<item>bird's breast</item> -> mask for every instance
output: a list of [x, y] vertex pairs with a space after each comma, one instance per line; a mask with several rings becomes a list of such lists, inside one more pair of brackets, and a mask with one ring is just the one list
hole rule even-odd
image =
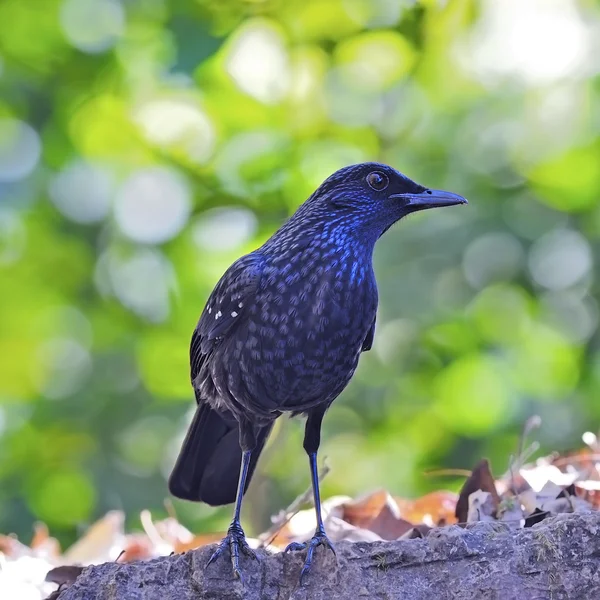
[[236, 347], [240, 368], [249, 388], [254, 386], [256, 393], [265, 393], [266, 388], [278, 410], [300, 409], [304, 406], [334, 398], [348, 382], [355, 370], [363, 342], [372, 324], [377, 306], [377, 292], [370, 263], [348, 260], [344, 263], [342, 254], [326, 263], [309, 261], [296, 265], [292, 261], [280, 266], [276, 264], [266, 269], [261, 287], [249, 312], [244, 335], [237, 339]]

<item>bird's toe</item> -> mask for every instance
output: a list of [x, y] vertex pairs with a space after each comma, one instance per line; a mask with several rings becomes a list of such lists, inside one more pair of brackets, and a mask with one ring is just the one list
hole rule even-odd
[[229, 549], [231, 564], [234, 577], [244, 583], [244, 580], [240, 566], [240, 550], [244, 554], [258, 560], [258, 557], [254, 551], [249, 545], [246, 540], [245, 535], [239, 524], [232, 524], [226, 536], [219, 544], [207, 563], [207, 567], [223, 554], [227, 548]]
[[318, 546], [323, 546], [330, 549], [333, 553], [337, 557], [334, 545], [327, 536], [324, 530], [317, 530], [314, 535], [309, 541], [304, 543], [292, 542], [286, 547], [285, 552], [307, 549], [307, 554], [300, 576], [300, 584], [302, 584], [306, 575], [311, 569], [313, 562], [314, 552]]

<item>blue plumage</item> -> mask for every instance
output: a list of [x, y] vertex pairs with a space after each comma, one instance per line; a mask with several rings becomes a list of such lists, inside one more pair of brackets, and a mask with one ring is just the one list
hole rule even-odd
[[321, 422], [326, 409], [347, 385], [355, 370], [361, 353], [372, 348], [378, 299], [372, 259], [375, 243], [388, 228], [405, 215], [423, 209], [467, 202], [462, 197], [442, 191], [428, 190], [388, 166], [376, 163], [365, 163], [344, 168], [330, 176], [298, 210], [263, 246], [236, 261], [225, 273], [210, 296], [193, 335], [190, 353], [192, 382], [199, 407], [168, 484], [173, 494], [183, 498], [221, 504], [236, 501], [236, 510], [230, 531], [215, 556], [230, 546], [235, 574], [239, 574], [238, 549], [247, 550], [239, 520], [242, 492], [247, 487], [258, 456], [275, 419], [283, 412], [302, 413], [308, 415], [304, 446], [310, 458], [317, 511], [317, 531], [310, 545], [305, 571], [310, 564], [313, 549], [320, 544], [330, 545], [322, 526], [315, 469]]

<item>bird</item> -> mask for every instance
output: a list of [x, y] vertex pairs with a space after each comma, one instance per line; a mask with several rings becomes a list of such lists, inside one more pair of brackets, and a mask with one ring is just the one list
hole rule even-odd
[[426, 188], [386, 164], [370, 162], [346, 166], [331, 175], [262, 246], [235, 261], [216, 284], [193, 332], [190, 347], [191, 380], [198, 405], [167, 483], [172, 496], [215, 506], [235, 503], [233, 517], [225, 537], [211, 556], [207, 566], [229, 550], [233, 575], [241, 580], [240, 552], [258, 558], [247, 543], [240, 519], [243, 498], [276, 419], [284, 413], [306, 416], [303, 446], [308, 456], [316, 517], [316, 531], [308, 543], [291, 543], [285, 551], [307, 550], [300, 580], [310, 571], [316, 547], [323, 546], [336, 552], [325, 531], [321, 510], [317, 460], [323, 416], [352, 378], [362, 353], [371, 350], [375, 333], [378, 293], [372, 260], [375, 243], [395, 222], [416, 211], [468, 203], [464, 197], [447, 191]]

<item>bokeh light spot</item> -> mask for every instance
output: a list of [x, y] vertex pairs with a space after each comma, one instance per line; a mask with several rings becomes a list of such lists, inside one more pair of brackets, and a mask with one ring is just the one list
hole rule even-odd
[[154, 322], [162, 322], [168, 317], [170, 308], [169, 293], [175, 282], [174, 275], [171, 264], [168, 260], [160, 251], [150, 248], [141, 248], [128, 255], [121, 255], [115, 252], [103, 255], [99, 261], [96, 270], [96, 282], [101, 292], [114, 294], [122, 304], [140, 316]]
[[36, 131], [29, 124], [16, 119], [6, 118], [0, 120], [0, 182], [10, 182], [17, 181], [26, 177], [34, 170], [40, 157], [41, 149], [40, 139]]
[[506, 379], [496, 362], [484, 356], [468, 355], [457, 360], [440, 372], [434, 383], [437, 410], [440, 418], [450, 426], [456, 433], [478, 436], [492, 431], [511, 418], [512, 402]]
[[558, 229], [548, 233], [541, 238], [532, 246], [529, 256], [529, 267], [534, 280], [539, 284], [552, 290], [565, 289], [577, 283], [587, 276], [592, 266], [592, 253], [588, 242], [581, 234], [572, 230]]
[[112, 176], [108, 170], [92, 163], [81, 161], [77, 161], [70, 164], [52, 179], [49, 186], [50, 198], [59, 210], [68, 218], [78, 223], [92, 223], [100, 221], [106, 217], [110, 210], [114, 185]]
[[35, 486], [28, 498], [32, 509], [38, 518], [51, 526], [73, 526], [81, 523], [89, 518], [94, 507], [96, 495], [94, 488], [89, 478], [82, 471], [73, 469], [63, 469], [50, 472], [40, 481], [35, 481]]
[[474, 68], [482, 78], [487, 79], [510, 75], [535, 84], [543, 84], [584, 72], [591, 60], [591, 33], [572, 0], [530, 0], [526, 2], [519, 0], [486, 0], [483, 6], [482, 17], [473, 33], [472, 45], [465, 52], [463, 58], [466, 68]]
[[282, 99], [289, 89], [290, 80], [289, 73], [289, 59], [281, 33], [267, 21], [260, 20], [247, 22], [237, 34], [232, 43], [225, 61], [226, 70], [242, 90], [256, 99], [266, 103], [274, 103]]
[[149, 102], [141, 106], [136, 112], [134, 118], [141, 127], [146, 137], [153, 143], [159, 146], [182, 152], [184, 156], [194, 163], [202, 164], [209, 159], [213, 151], [216, 136], [212, 123], [203, 111], [197, 106], [189, 102], [172, 99], [162, 99]]
[[193, 226], [192, 235], [195, 242], [200, 248], [207, 251], [224, 250], [232, 250], [239, 247], [248, 242], [257, 230], [258, 222], [254, 213], [248, 209], [229, 207], [223, 207], [209, 210], [202, 214]]
[[136, 242], [157, 244], [170, 240], [187, 224], [191, 208], [191, 200], [189, 187], [185, 179], [176, 172], [161, 167], [156, 167], [138, 171], [129, 177], [118, 191], [115, 204], [115, 219], [123, 233]]
[[514, 277], [520, 268], [523, 257], [522, 247], [515, 237], [507, 233], [498, 232], [483, 235], [471, 242], [464, 253], [463, 268], [467, 280], [474, 288], [481, 288], [492, 282], [500, 280], [509, 280]]
[[93, 54], [103, 52], [111, 48], [122, 33], [125, 25], [125, 12], [119, 0], [66, 0], [63, 4], [60, 17], [62, 27], [67, 40], [76, 48], [84, 52]]

